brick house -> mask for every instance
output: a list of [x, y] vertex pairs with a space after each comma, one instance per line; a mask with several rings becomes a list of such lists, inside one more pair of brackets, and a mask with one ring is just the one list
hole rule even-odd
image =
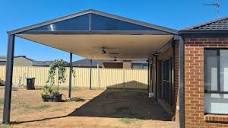
[[185, 100], [185, 128], [215, 128], [228, 127], [228, 87], [227, 83], [228, 67], [228, 60], [227, 62], [228, 54], [228, 18], [221, 19], [180, 31], [180, 35], [184, 38], [185, 42], [184, 47], [184, 66], [185, 74], [184, 72]]
[[82, 12], [34, 25], [15, 30], [9, 32], [7, 73], [5, 95], [7, 101], [4, 107], [4, 118], [3, 123], [8, 124], [10, 120], [10, 105], [13, 62], [14, 40], [15, 36], [30, 40], [35, 42], [66, 51], [70, 53], [71, 66], [72, 68], [72, 53], [94, 60], [132, 60], [143, 59], [148, 61], [148, 96], [154, 98], [173, 118], [171, 119], [177, 122], [181, 128], [216, 127], [228, 127], [228, 87], [225, 80], [228, 75], [226, 57], [228, 57], [228, 51], [225, 50], [228, 48], [228, 18], [221, 19], [198, 26], [193, 27], [189, 29], [178, 31], [168, 28], [126, 18], [94, 10], [87, 10]]

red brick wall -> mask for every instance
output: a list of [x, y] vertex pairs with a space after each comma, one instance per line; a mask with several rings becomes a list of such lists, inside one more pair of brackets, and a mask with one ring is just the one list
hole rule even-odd
[[228, 115], [222, 116], [216, 115], [218, 116], [212, 115], [205, 115], [204, 112], [204, 48], [228, 48], [228, 38], [185, 38], [185, 122], [186, 128], [215, 128], [228, 127]]

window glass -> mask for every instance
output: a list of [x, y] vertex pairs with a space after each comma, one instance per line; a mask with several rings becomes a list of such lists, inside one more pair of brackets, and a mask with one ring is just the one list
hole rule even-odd
[[217, 89], [218, 86], [217, 75], [217, 51], [215, 50], [206, 50], [205, 55], [205, 90], [210, 91], [217, 91], [218, 87]]
[[228, 91], [228, 50], [220, 50], [220, 85], [221, 91]]
[[[206, 113], [219, 114], [228, 114], [228, 94], [224, 93], [228, 91], [228, 81], [227, 83], [228, 75], [228, 50], [223, 50], [219, 49], [209, 50], [207, 49], [205, 52], [205, 88], [207, 92], [205, 94], [205, 111]], [[217, 82], [217, 78], [219, 77], [219, 79]], [[212, 91], [214, 92], [209, 92]]]
[[228, 94], [216, 94], [206, 93], [205, 96], [205, 111], [206, 113], [219, 114], [228, 114]]

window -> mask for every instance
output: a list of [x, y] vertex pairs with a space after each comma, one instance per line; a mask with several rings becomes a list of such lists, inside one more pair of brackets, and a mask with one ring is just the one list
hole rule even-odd
[[205, 52], [205, 111], [206, 113], [221, 114], [228, 114], [228, 67], [228, 49], [206, 49]]

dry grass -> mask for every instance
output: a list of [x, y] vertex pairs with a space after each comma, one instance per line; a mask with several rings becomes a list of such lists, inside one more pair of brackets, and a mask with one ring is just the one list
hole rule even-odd
[[[41, 128], [53, 128], [51, 127], [60, 128], [70, 128], [74, 127], [79, 128], [134, 128], [142, 128], [147, 127], [154, 128], [152, 127], [158, 128], [167, 127], [174, 128], [174, 123], [170, 121], [163, 121], [148, 119], [129, 118], [129, 117], [123, 115], [128, 114], [135, 114], [132, 109], [129, 111], [125, 103], [132, 102], [119, 99], [118, 94], [112, 92], [104, 93], [104, 90], [94, 90], [78, 89], [74, 89], [72, 93], [72, 99], [66, 102], [52, 103], [46, 103], [42, 102], [40, 93], [41, 94], [40, 90], [33, 90], [29, 91], [22, 89], [18, 89], [17, 91], [13, 91], [12, 99], [12, 103], [11, 120], [14, 122], [9, 126], [0, 126], [6, 128], [10, 127], [15, 128]], [[3, 94], [3, 89], [0, 89], [0, 121], [2, 120]], [[67, 96], [67, 90], [63, 89], [62, 91], [65, 97]], [[140, 109], [145, 106], [141, 104], [134, 110]], [[119, 96], [127, 97], [127, 91]], [[136, 101], [138, 97], [132, 97], [132, 101]], [[115, 110], [109, 107], [113, 105], [119, 105], [115, 107], [114, 106]], [[82, 109], [81, 113], [77, 113], [77, 111], [81, 110]], [[74, 111], [76, 113], [74, 116]]]
[[140, 121], [142, 120], [137, 119], [123, 118], [121, 118], [120, 121], [124, 123], [129, 124], [135, 123]]

